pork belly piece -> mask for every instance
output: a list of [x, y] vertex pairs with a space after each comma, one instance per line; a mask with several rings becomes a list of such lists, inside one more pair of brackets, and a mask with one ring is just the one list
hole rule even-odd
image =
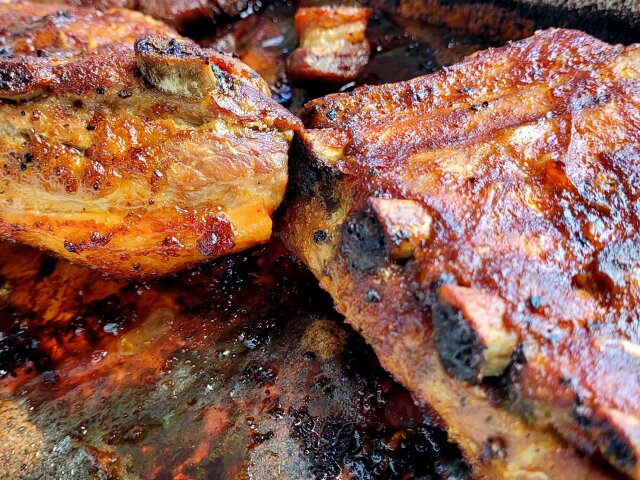
[[126, 8], [138, 10], [157, 19], [161, 20], [178, 29], [182, 29], [192, 23], [204, 20], [213, 20], [236, 16], [250, 8], [252, 4], [251, 0], [34, 0], [41, 3], [56, 4], [64, 4], [68, 6], [88, 6], [101, 9], [120, 8]]
[[322, 82], [332, 84], [341, 84], [354, 79], [361, 73], [369, 60], [370, 46], [365, 34], [367, 23], [372, 12], [370, 8], [352, 7], [308, 7], [297, 10], [294, 19], [295, 31], [300, 43], [299, 47], [291, 53], [288, 59], [287, 72], [289, 78], [295, 82]]
[[267, 241], [271, 234], [271, 215], [281, 202], [287, 183], [288, 146], [299, 121], [271, 99], [267, 85], [257, 74], [233, 58], [202, 49], [189, 40], [181, 39], [173, 30], [137, 12], [118, 9], [101, 12], [86, 8], [61, 9], [43, 5], [0, 5], [0, 157], [0, 238], [13, 240], [52, 251], [65, 258], [114, 276], [131, 277], [162, 275]]
[[372, 344], [383, 365], [421, 401], [434, 408], [479, 474], [491, 478], [558, 478], [558, 472], [570, 472], [570, 478], [598, 478], [595, 463], [603, 460], [633, 478], [640, 478], [640, 235], [640, 46], [612, 46], [578, 31], [548, 30], [501, 48], [482, 51], [447, 69], [406, 82], [358, 89], [312, 101], [306, 107], [307, 134], [299, 146], [292, 180], [297, 186], [283, 220], [283, 238], [310, 267], [350, 323]]

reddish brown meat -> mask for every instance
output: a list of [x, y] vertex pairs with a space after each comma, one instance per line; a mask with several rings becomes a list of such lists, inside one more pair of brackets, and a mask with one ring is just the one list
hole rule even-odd
[[595, 474], [559, 437], [595, 459], [601, 457], [633, 478], [640, 478], [640, 276], [640, 224], [637, 217], [640, 192], [640, 46], [612, 46], [577, 31], [549, 30], [499, 49], [486, 50], [436, 74], [397, 84], [362, 88], [350, 93], [329, 96], [307, 104], [306, 162], [297, 159], [299, 193], [292, 201], [284, 222], [286, 241], [311, 267], [349, 321], [371, 343], [387, 369], [437, 411], [479, 471], [492, 478], [526, 472], [556, 478], [558, 472], [571, 471], [571, 478], [594, 478]]
[[309, 7], [299, 9], [294, 17], [295, 29], [301, 45], [288, 58], [287, 74], [292, 81], [297, 82], [309, 81], [336, 84], [344, 83], [356, 78], [369, 61], [370, 47], [365, 35], [368, 20], [372, 13], [370, 9], [357, 7]]

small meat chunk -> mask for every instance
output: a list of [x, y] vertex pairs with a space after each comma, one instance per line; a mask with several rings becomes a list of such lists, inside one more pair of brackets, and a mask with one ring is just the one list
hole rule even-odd
[[355, 79], [362, 71], [369, 60], [370, 48], [365, 32], [371, 12], [369, 8], [351, 7], [311, 7], [299, 9], [294, 18], [295, 29], [301, 45], [289, 56], [287, 72], [290, 79], [295, 82], [323, 82], [333, 84], [341, 84]]

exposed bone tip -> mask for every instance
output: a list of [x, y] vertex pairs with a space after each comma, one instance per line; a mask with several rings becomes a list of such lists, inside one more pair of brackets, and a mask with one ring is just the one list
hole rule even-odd
[[393, 260], [399, 260], [411, 258], [418, 247], [430, 237], [431, 232], [432, 218], [421, 203], [413, 200], [399, 199], [389, 199], [372, 197], [369, 201], [372, 209], [383, 228], [389, 250], [389, 257]]
[[502, 298], [474, 289], [446, 283], [440, 289], [438, 295], [438, 304], [434, 313], [434, 326], [436, 330], [436, 343], [442, 361], [449, 372], [474, 383], [488, 377], [500, 376], [511, 362], [512, 357], [519, 340], [517, 333], [509, 329], [505, 324], [506, 305]]
[[144, 78], [152, 85], [165, 92], [186, 97], [201, 99], [211, 93], [220, 84], [206, 53], [191, 41], [172, 38], [167, 36], [153, 35], [146, 35], [138, 39], [134, 45], [137, 65]]

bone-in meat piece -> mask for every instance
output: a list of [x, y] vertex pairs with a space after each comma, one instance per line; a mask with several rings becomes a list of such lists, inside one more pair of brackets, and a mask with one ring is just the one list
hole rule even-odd
[[[351, 324], [371, 343], [385, 367], [423, 402], [433, 407], [478, 472], [490, 478], [557, 478], [563, 471], [572, 478], [596, 478], [600, 473], [582, 455], [605, 462], [634, 478], [640, 478], [640, 225], [640, 46], [612, 46], [578, 31], [548, 30], [498, 49], [485, 50], [439, 72], [403, 83], [364, 88], [315, 100], [306, 105], [307, 134], [297, 149], [293, 179], [299, 190], [291, 198], [283, 224], [285, 240], [310, 267]], [[423, 209], [425, 232], [417, 228], [414, 215], [401, 227], [402, 206], [381, 209], [380, 205], [410, 201]], [[401, 255], [394, 254], [395, 241], [413, 238]]]
[[308, 7], [297, 10], [294, 19], [295, 30], [300, 43], [299, 47], [291, 53], [288, 59], [287, 72], [289, 78], [295, 82], [325, 82], [331, 84], [345, 83], [356, 78], [364, 68], [369, 60], [370, 46], [365, 34], [367, 23], [372, 12], [369, 8], [353, 7]]
[[0, 238], [27, 243], [114, 276], [137, 277], [165, 274], [270, 240], [271, 216], [283, 197], [287, 181], [288, 146], [299, 121], [271, 99], [266, 82], [236, 59], [200, 48], [162, 24], [134, 11], [115, 9], [102, 12], [92, 9], [25, 4], [0, 6], [0, 126]]

